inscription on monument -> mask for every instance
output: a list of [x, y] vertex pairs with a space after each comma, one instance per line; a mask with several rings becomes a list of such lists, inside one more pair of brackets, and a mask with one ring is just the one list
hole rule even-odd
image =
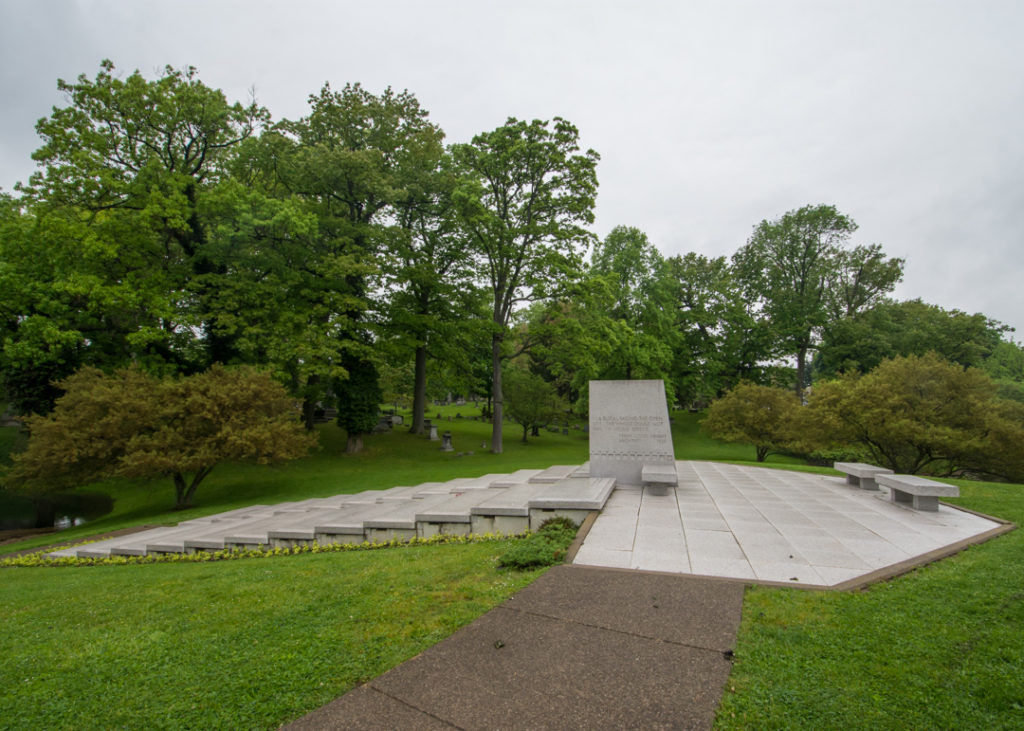
[[640, 381], [591, 381], [590, 389], [590, 475], [597, 477], [610, 476], [625, 484], [640, 484], [643, 465], [675, 464], [663, 382], [659, 380]]

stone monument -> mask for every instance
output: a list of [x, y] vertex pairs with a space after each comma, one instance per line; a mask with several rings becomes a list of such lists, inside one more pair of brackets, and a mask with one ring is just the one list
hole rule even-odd
[[589, 388], [590, 417], [589, 422], [590, 463], [589, 470], [590, 477], [613, 477], [621, 484], [641, 485], [652, 480], [644, 480], [645, 467], [648, 474], [670, 472], [675, 474], [675, 460], [663, 380], [616, 380], [612, 381], [590, 381]]

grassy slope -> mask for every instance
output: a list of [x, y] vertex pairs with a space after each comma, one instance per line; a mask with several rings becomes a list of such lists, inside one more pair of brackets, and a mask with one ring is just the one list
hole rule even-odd
[[165, 564], [67, 569], [7, 569], [0, 578], [0, 615], [5, 618], [0, 640], [0, 729], [185, 728], [272, 729], [313, 709], [429, 647], [511, 595], [540, 572], [498, 571], [495, 558], [508, 544], [495, 542], [241, 560], [211, 564]]

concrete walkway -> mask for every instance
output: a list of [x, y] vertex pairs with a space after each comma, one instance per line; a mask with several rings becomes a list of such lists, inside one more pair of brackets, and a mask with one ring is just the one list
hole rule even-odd
[[693, 577], [558, 565], [500, 606], [419, 655], [287, 726], [290, 731], [329, 729], [662, 729], [710, 729], [730, 667], [743, 599], [743, 583]]

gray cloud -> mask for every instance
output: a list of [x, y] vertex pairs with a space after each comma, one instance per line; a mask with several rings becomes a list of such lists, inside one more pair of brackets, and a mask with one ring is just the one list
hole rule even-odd
[[601, 236], [617, 224], [640, 226], [664, 253], [730, 255], [745, 242], [754, 224], [808, 203], [831, 202], [859, 222], [858, 243], [881, 243], [889, 254], [907, 258], [906, 277], [897, 294], [991, 316], [1024, 329], [1024, 289], [1017, 285], [1022, 266], [1024, 144], [1018, 130], [1024, 107], [1023, 5], [1015, 2], [633, 2], [469, 2], [288, 3], [180, 0], [174, 3], [8, 1], [0, 5], [0, 99], [0, 185], [7, 189], [31, 172], [35, 121], [61, 100], [55, 89], [55, 78], [94, 74], [101, 59], [109, 56], [125, 74], [136, 68], [152, 76], [165, 64], [198, 66], [202, 80], [244, 101], [252, 87], [277, 118], [302, 116], [308, 96], [328, 80], [337, 87], [354, 80], [377, 92], [387, 85], [412, 90], [452, 141], [465, 141], [511, 117], [534, 118], [566, 117], [579, 127], [583, 143], [602, 153], [596, 231]]

